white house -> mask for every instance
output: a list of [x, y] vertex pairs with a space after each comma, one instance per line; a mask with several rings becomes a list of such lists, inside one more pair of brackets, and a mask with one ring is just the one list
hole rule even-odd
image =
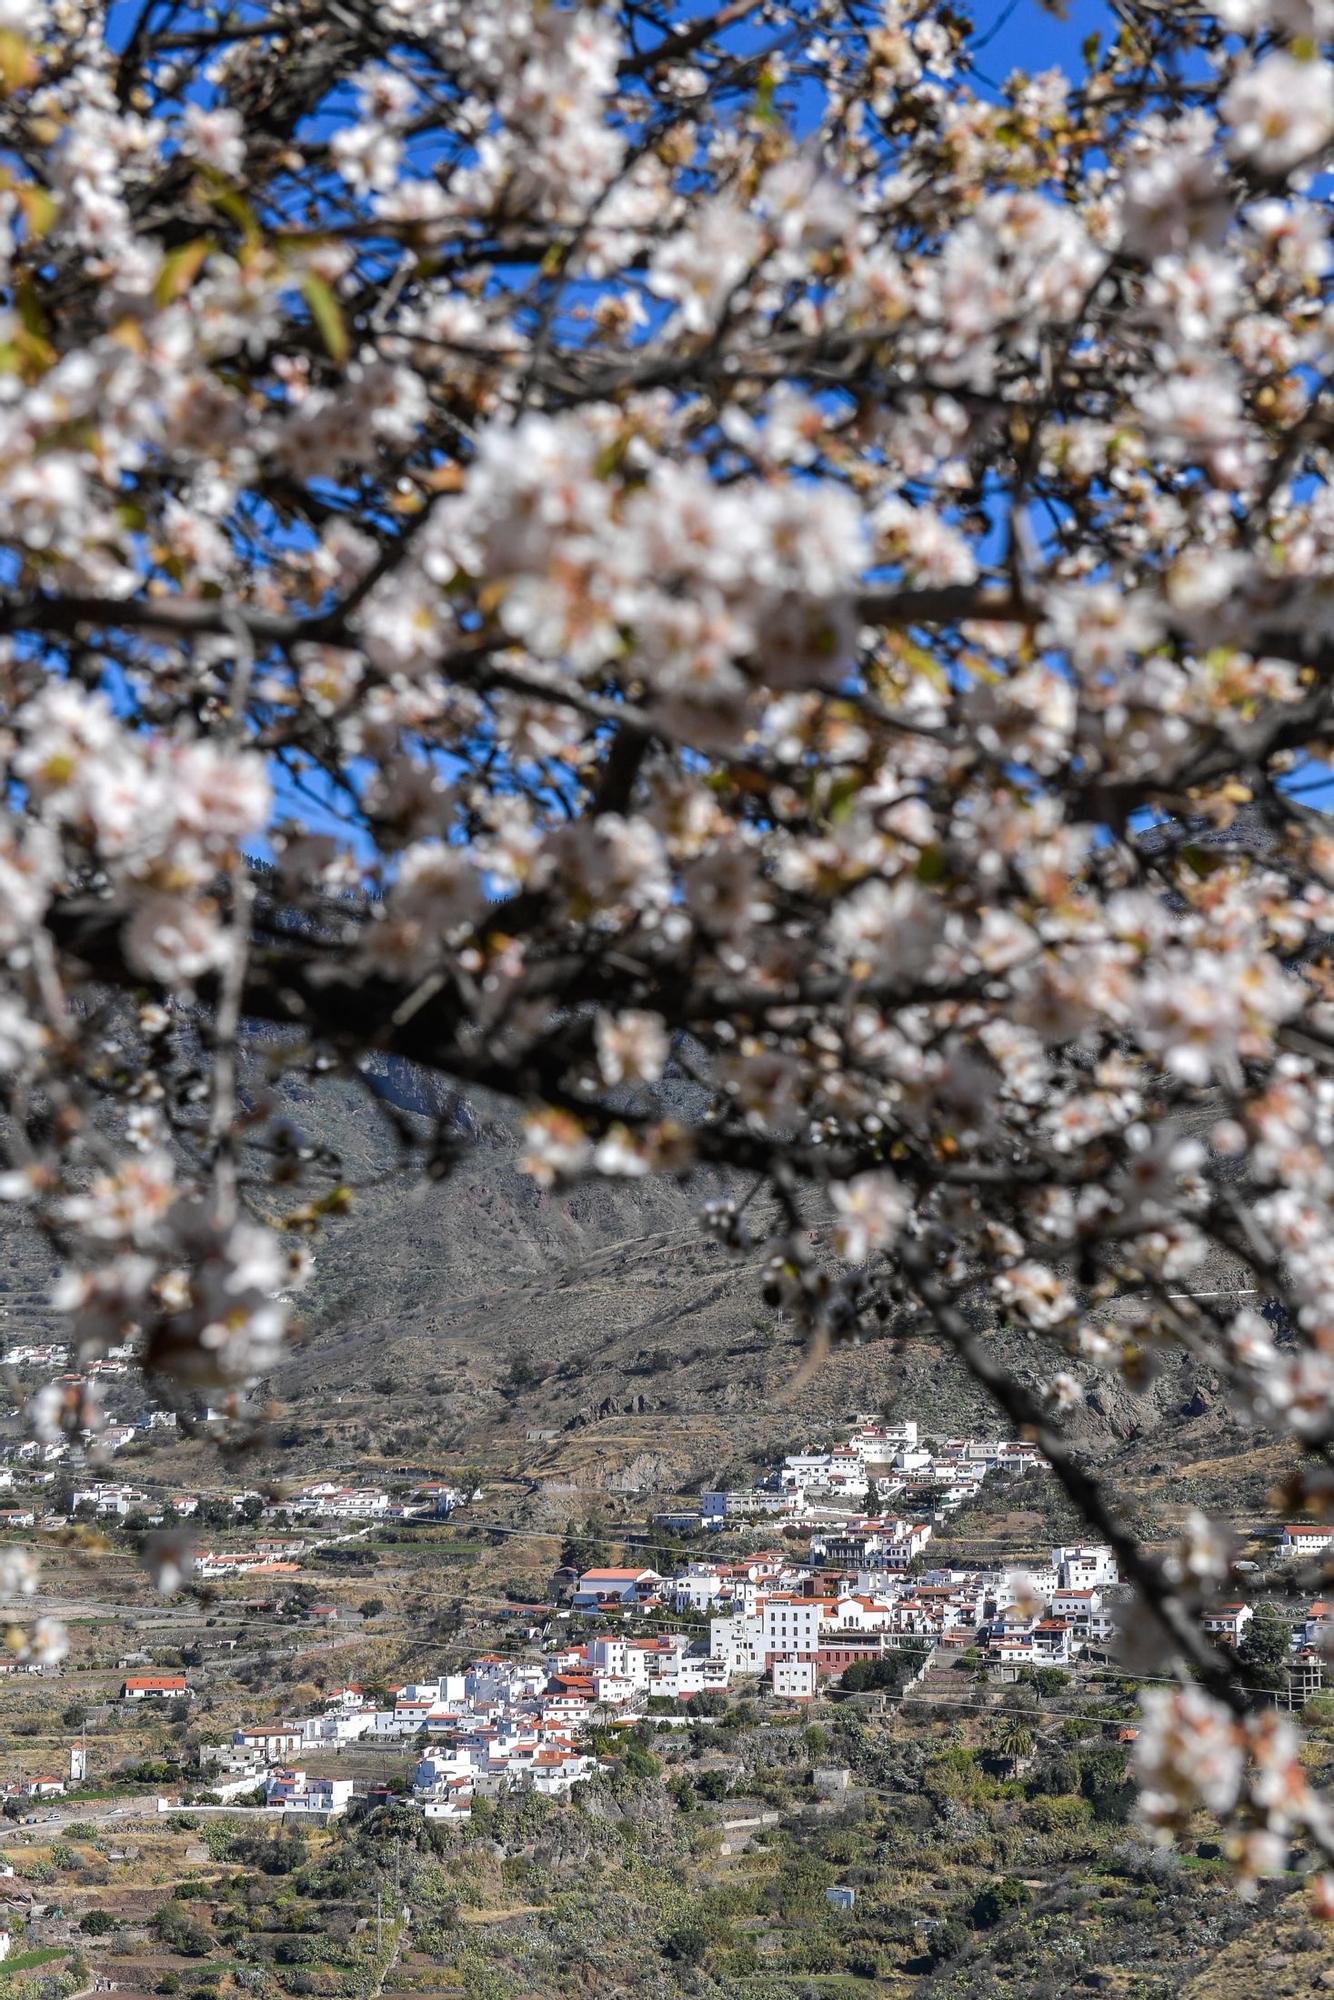
[[1202, 1616], [1203, 1628], [1207, 1634], [1224, 1639], [1229, 1645], [1236, 1646], [1240, 1644], [1253, 1615], [1253, 1608], [1246, 1603], [1234, 1602], [1214, 1606], [1206, 1610]]
[[184, 1675], [169, 1674], [165, 1675], [149, 1675], [128, 1677], [122, 1682], [119, 1699], [123, 1701], [140, 1701], [154, 1699], [171, 1699], [190, 1694]]
[[649, 1680], [648, 1690], [651, 1695], [682, 1699], [707, 1691], [725, 1691], [729, 1684], [730, 1667], [725, 1659], [678, 1655], [658, 1662]]
[[826, 1622], [841, 1631], [885, 1631], [895, 1629], [895, 1601], [887, 1597], [855, 1594], [850, 1594], [839, 1599], [832, 1615]]
[[824, 1601], [777, 1594], [764, 1599], [762, 1611], [765, 1656], [771, 1661], [778, 1656], [812, 1654], [818, 1650], [820, 1625], [827, 1609]]
[[260, 1766], [248, 1772], [225, 1778], [214, 1778], [209, 1781], [208, 1789], [216, 1798], [220, 1804], [225, 1804], [236, 1798], [251, 1794], [268, 1779], [267, 1767]]
[[1054, 1617], [1036, 1621], [1032, 1634], [1036, 1657], [1045, 1664], [1066, 1665], [1072, 1657], [1071, 1630], [1066, 1621]]
[[1284, 1527], [1279, 1543], [1279, 1553], [1285, 1557], [1307, 1557], [1324, 1552], [1334, 1544], [1334, 1525], [1289, 1524]]
[[301, 1747], [304, 1734], [304, 1725], [300, 1723], [285, 1723], [279, 1725], [236, 1728], [231, 1736], [233, 1744], [252, 1751], [263, 1760], [274, 1763], [281, 1763], [297, 1754]]
[[466, 1775], [461, 1774], [444, 1781], [439, 1790], [421, 1796], [417, 1801], [425, 1818], [429, 1820], [461, 1820], [470, 1817], [475, 1791], [475, 1779], [471, 1773]]
[[662, 1579], [658, 1573], [650, 1569], [600, 1568], [582, 1574], [571, 1599], [576, 1609], [631, 1607], [651, 1599]]
[[1297, 1643], [1304, 1649], [1330, 1654], [1334, 1652], [1334, 1600], [1317, 1600], [1311, 1605]]
[[672, 1606], [678, 1612], [704, 1612], [716, 1605], [731, 1602], [735, 1596], [736, 1584], [732, 1566], [726, 1564], [692, 1562], [672, 1580]]
[[594, 1758], [567, 1748], [543, 1746], [524, 1756], [511, 1760], [513, 1772], [523, 1789], [532, 1790], [546, 1796], [557, 1796], [568, 1792], [591, 1775], [596, 1766]]
[[816, 1662], [812, 1659], [779, 1659], [774, 1660], [772, 1671], [772, 1684], [775, 1698], [800, 1701], [813, 1699], [816, 1691]]
[[1051, 1567], [1057, 1572], [1059, 1584], [1064, 1587], [1083, 1588], [1117, 1584], [1121, 1578], [1113, 1550], [1108, 1545], [1075, 1545], [1051, 1548]]
[[368, 1709], [347, 1709], [339, 1708], [318, 1716], [306, 1718], [301, 1727], [302, 1746], [340, 1748], [344, 1745], [359, 1740], [373, 1729], [375, 1722], [375, 1711]]
[[587, 1666], [594, 1675], [623, 1679], [634, 1687], [646, 1687], [649, 1676], [649, 1653], [645, 1647], [631, 1640], [605, 1637], [597, 1637], [589, 1641], [587, 1649]]
[[1059, 1589], [1051, 1596], [1050, 1607], [1052, 1617], [1064, 1620], [1070, 1627], [1072, 1636], [1082, 1644], [1103, 1642], [1111, 1638], [1115, 1628], [1114, 1621], [1106, 1608], [1100, 1590], [1090, 1589]]
[[851, 1498], [866, 1495], [868, 1482], [864, 1461], [854, 1449], [842, 1448], [830, 1453], [810, 1452], [789, 1455], [780, 1469], [779, 1477], [781, 1486], [809, 1495], [836, 1494]]
[[309, 1777], [303, 1769], [275, 1771], [265, 1782], [266, 1806], [273, 1811], [319, 1814], [334, 1818], [345, 1813], [353, 1792], [353, 1780], [345, 1780]]
[[457, 1775], [466, 1774], [474, 1768], [474, 1761], [464, 1750], [434, 1750], [426, 1752], [413, 1767], [412, 1782], [415, 1791], [429, 1792]]
[[710, 1622], [710, 1657], [724, 1663], [731, 1674], [756, 1674], [764, 1670], [766, 1658], [765, 1623], [761, 1614], [713, 1618]]
[[895, 1470], [904, 1473], [918, 1473], [932, 1470], [933, 1461], [930, 1453], [916, 1446], [903, 1446], [895, 1452], [892, 1463]]

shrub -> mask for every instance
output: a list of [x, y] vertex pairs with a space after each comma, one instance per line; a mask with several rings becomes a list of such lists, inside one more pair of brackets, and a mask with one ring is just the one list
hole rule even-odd
[[160, 1941], [182, 1956], [201, 1958], [208, 1956], [212, 1948], [212, 1936], [197, 1920], [186, 1913], [179, 1902], [172, 1901], [163, 1904], [154, 1915], [151, 1926]]
[[971, 1922], [976, 1929], [990, 1929], [1002, 1921], [1006, 1916], [1027, 1905], [1031, 1899], [1029, 1889], [1015, 1877], [1006, 1877], [999, 1880], [981, 1892], [974, 1902], [971, 1913]]
[[1127, 1782], [1126, 1765], [1122, 1754], [1110, 1746], [1094, 1750], [1081, 1759], [1080, 1790], [1092, 1806], [1095, 1819], [1104, 1824], [1122, 1824], [1128, 1819], [1132, 1801], [1132, 1790]]
[[1071, 1685], [1072, 1677], [1058, 1668], [1045, 1666], [1021, 1668], [1019, 1678], [1021, 1683], [1032, 1686], [1042, 1699], [1061, 1693]]
[[952, 1919], [938, 1924], [930, 1934], [927, 1955], [933, 1968], [957, 1957], [964, 1949], [968, 1940], [968, 1933], [964, 1925]]
[[116, 1927], [116, 1919], [106, 1909], [96, 1908], [84, 1914], [79, 1921], [79, 1930], [90, 1936], [103, 1936]]
[[668, 1933], [662, 1942], [665, 1956], [684, 1964], [699, 1965], [706, 1955], [712, 1940], [706, 1927], [701, 1922], [688, 1920]]

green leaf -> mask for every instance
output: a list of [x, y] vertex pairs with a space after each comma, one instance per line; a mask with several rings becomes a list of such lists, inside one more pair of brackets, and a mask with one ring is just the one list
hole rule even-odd
[[0, 95], [7, 96], [32, 84], [39, 74], [39, 66], [32, 50], [22, 36], [12, 29], [0, 30]]
[[767, 124], [775, 122], [774, 104], [776, 92], [776, 80], [772, 72], [766, 68], [762, 73], [758, 83], [752, 106], [752, 116], [759, 122]]
[[262, 241], [262, 231], [254, 213], [242, 196], [214, 169], [205, 167], [200, 172], [200, 178], [203, 182], [212, 205], [236, 224], [250, 243]]
[[25, 275], [16, 290], [16, 302], [20, 321], [24, 329], [31, 337], [45, 341], [47, 334], [46, 320], [31, 278]]
[[32, 183], [23, 183], [16, 185], [14, 192], [24, 217], [29, 235], [34, 241], [43, 239], [49, 232], [58, 214], [58, 205], [50, 193], [44, 188]]
[[165, 306], [183, 295], [189, 288], [212, 248], [210, 238], [198, 238], [170, 252], [164, 260], [154, 290], [155, 304]]
[[860, 777], [846, 773], [839, 776], [829, 788], [825, 809], [829, 821], [835, 825], [840, 825], [848, 819], [861, 793], [862, 785]]
[[316, 273], [307, 271], [301, 279], [301, 290], [330, 356], [337, 366], [342, 366], [348, 355], [350, 342], [342, 311], [329, 284]]

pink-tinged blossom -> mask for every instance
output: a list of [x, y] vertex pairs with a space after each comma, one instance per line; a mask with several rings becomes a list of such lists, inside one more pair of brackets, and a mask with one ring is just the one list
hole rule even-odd
[[[352, 1068], [402, 1056], [513, 1097], [528, 1170], [555, 1201], [585, 1176], [726, 1178], [708, 1225], [731, 1251], [761, 1250], [773, 1298], [818, 1339], [864, 1325], [871, 1258], [906, 1313], [941, 1316], [928, 1279], [1029, 1335], [1032, 1423], [1059, 1428], [1092, 1368], [1128, 1377], [1183, 1348], [1300, 1458], [1303, 1511], [1329, 1505], [1312, 1452], [1334, 1437], [1334, 837], [1290, 775], [1334, 734], [1334, 460], [1318, 387], [1334, 367], [1330, 216], [1315, 179], [1334, 141], [1333, 0], [1220, 0], [1209, 30], [1191, 9], [1156, 9], [1152, 64], [1133, 37], [1107, 41], [1079, 68], [976, 86], [977, 36], [950, 10], [887, 0], [860, 36], [770, 0], [763, 67], [733, 89], [754, 25], [725, 13], [655, 47], [626, 9], [516, 0], [382, 0], [347, 11], [310, 61], [276, 16], [222, 37], [198, 65], [160, 22], [113, 50], [81, 7], [8, 0], [7, 110], [26, 136], [0, 189], [0, 261], [12, 306], [0, 379], [0, 473], [9, 555], [0, 639], [0, 1111], [11, 1142], [0, 1200], [62, 1253], [51, 1296], [82, 1362], [125, 1340], [184, 1397], [236, 1397], [283, 1358], [302, 1242], [358, 1193], [293, 1116]], [[1258, 1880], [1292, 1838], [1334, 1854], [1286, 1733], [1195, 1692], [1168, 1697], [1146, 1724], [1143, 1763], [1154, 1825], [1220, 1809], [1243, 1881]], [[1153, 1574], [1139, 1627], [1208, 1679], [1195, 1613], [1227, 1576], [1219, 1525], [1192, 1516]], [[1219, 1253], [1280, 1302], [1293, 1333], [1196, 1296]], [[54, 1443], [96, 1426], [95, 1400], [57, 1383], [24, 1413]], [[654, 1123], [669, 1048], [699, 1080]]]
[[995, 1280], [995, 1291], [1002, 1303], [1028, 1325], [1040, 1329], [1048, 1329], [1061, 1324], [1073, 1315], [1076, 1305], [1075, 1298], [1053, 1270], [1034, 1260], [1028, 1260], [1000, 1273]]
[[31, 1552], [7, 1547], [0, 1555], [0, 1601], [8, 1603], [15, 1599], [35, 1595], [38, 1585], [38, 1566]]
[[395, 186], [402, 155], [402, 143], [392, 131], [370, 121], [336, 131], [330, 143], [331, 154], [336, 168], [350, 190], [355, 193], [385, 193]]
[[287, 1311], [280, 1292], [300, 1279], [300, 1269], [272, 1231], [247, 1221], [227, 1221], [202, 1204], [182, 1199], [174, 1212], [164, 1238], [164, 1257], [180, 1259], [164, 1270], [147, 1328], [149, 1364], [188, 1388], [203, 1390], [244, 1386], [270, 1371], [281, 1359], [287, 1335]]
[[1149, 1828], [1159, 1830], [1181, 1825], [1201, 1806], [1220, 1816], [1230, 1812], [1241, 1794], [1245, 1768], [1244, 1738], [1232, 1714], [1201, 1689], [1189, 1687], [1176, 1690], [1147, 1688], [1141, 1693], [1142, 1724], [1134, 1746], [1133, 1765], [1140, 1787], [1140, 1809]]
[[728, 305], [733, 306], [747, 276], [760, 260], [766, 242], [762, 224], [755, 216], [724, 200], [706, 208], [688, 228], [672, 236], [655, 253], [649, 270], [649, 286], [656, 296], [677, 306], [684, 330], [701, 334], [715, 328]]
[[839, 1254], [853, 1262], [862, 1262], [871, 1252], [891, 1247], [907, 1221], [909, 1206], [903, 1189], [893, 1174], [886, 1170], [861, 1174], [845, 1184], [836, 1185], [831, 1192], [838, 1219], [834, 1232], [834, 1245]]
[[1213, 150], [1213, 125], [1204, 113], [1192, 113], [1169, 125], [1148, 126], [1125, 176], [1120, 217], [1123, 242], [1132, 253], [1152, 260], [1166, 254], [1186, 255], [1196, 245], [1215, 247], [1225, 235], [1230, 217], [1230, 202], [1222, 165]]
[[197, 899], [167, 891], [155, 891], [137, 899], [125, 929], [125, 951], [138, 972], [161, 985], [191, 987], [221, 967], [229, 951], [227, 933], [216, 905], [210, 899]]
[[208, 108], [191, 102], [185, 109], [182, 147], [189, 157], [229, 178], [236, 178], [243, 170], [246, 154], [245, 138], [240, 113], [227, 107]]
[[573, 1115], [556, 1109], [548, 1109], [528, 1116], [524, 1125], [525, 1149], [520, 1161], [521, 1168], [543, 1187], [551, 1187], [581, 1171], [591, 1160], [592, 1145], [582, 1125]]
[[599, 1013], [595, 1026], [599, 1066], [604, 1081], [611, 1086], [626, 1083], [654, 1083], [660, 1080], [667, 1061], [669, 1043], [660, 1017], [643, 1010], [625, 1010], [614, 1016]]
[[1334, 69], [1318, 57], [1302, 58], [1277, 50], [1241, 71], [1224, 96], [1222, 110], [1229, 127], [1229, 148], [1233, 155], [1269, 173], [1287, 174], [1300, 167], [1314, 168], [1334, 138]]

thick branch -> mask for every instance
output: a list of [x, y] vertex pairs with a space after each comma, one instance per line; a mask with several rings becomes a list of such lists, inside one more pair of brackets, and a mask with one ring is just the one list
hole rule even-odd
[[1051, 1427], [1041, 1403], [989, 1352], [935, 1276], [927, 1254], [911, 1244], [899, 1252], [901, 1267], [938, 1331], [1021, 1434], [1038, 1444], [1067, 1494], [1086, 1522], [1110, 1544], [1122, 1569], [1175, 1654], [1190, 1666], [1207, 1690], [1239, 1717], [1249, 1714], [1255, 1704], [1224, 1655], [1209, 1642], [1186, 1607], [1170, 1588], [1158, 1564], [1148, 1555], [1111, 1506], [1098, 1482]]

